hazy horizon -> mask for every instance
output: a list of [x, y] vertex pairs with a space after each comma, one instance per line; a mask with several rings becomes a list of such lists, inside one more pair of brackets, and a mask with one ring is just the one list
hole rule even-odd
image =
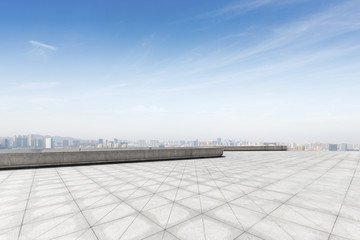
[[2, 32], [0, 43], [0, 136], [30, 133], [91, 139], [105, 138], [140, 139], [241, 139], [259, 141], [360, 143], [360, 31], [360, 1], [353, 0], [335, 1], [285, 0], [222, 1], [209, 0], [169, 2], [160, 0], [155, 2], [143, 1], [56, 1], [2, 1], [0, 11], [0, 28]]

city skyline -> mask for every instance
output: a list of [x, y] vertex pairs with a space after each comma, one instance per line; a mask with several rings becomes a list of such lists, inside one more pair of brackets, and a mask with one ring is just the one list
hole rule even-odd
[[219, 136], [226, 138], [241, 136], [245, 139], [269, 139], [273, 141], [316, 142], [360, 142], [360, 110], [358, 106], [360, 99], [360, 44], [360, 2], [353, 0], [340, 1], [274, 0], [234, 1], [221, 2], [212, 0], [192, 2], [145, 1], [133, 2], [62, 1], [58, 2], [39, 1], [33, 2], [21, 1], [3, 1], [0, 10], [0, 28], [3, 34], [0, 40], [0, 136], [11, 136], [16, 133], [36, 132], [42, 134], [73, 136], [86, 139], [122, 136], [126, 139], [214, 139]]
[[76, 151], [98, 149], [111, 149], [158, 148], [201, 147], [212, 147], [216, 146], [220, 147], [233, 146], [286, 146], [287, 150], [294, 151], [360, 151], [360, 143], [354, 143], [344, 142], [340, 143], [328, 142], [324, 143], [318, 142], [309, 142], [303, 143], [295, 142], [273, 141], [254, 141], [238, 138], [226, 139], [219, 137], [215, 139], [161, 139], [136, 139], [112, 138], [108, 139], [104, 138], [92, 139], [81, 139], [70, 137], [45, 135], [31, 134], [26, 134], [24, 135], [15, 135], [12, 137], [8, 137], [0, 136], [0, 151], [5, 152], [36, 152], [45, 150], [45, 151], [53, 149], [63, 151]]

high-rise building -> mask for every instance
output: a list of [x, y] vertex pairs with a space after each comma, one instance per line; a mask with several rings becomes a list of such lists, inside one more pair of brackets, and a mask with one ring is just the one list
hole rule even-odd
[[30, 147], [34, 147], [34, 144], [33, 146], [34, 142], [32, 140], [32, 136], [30, 133], [28, 136], [28, 146]]
[[23, 136], [21, 135], [15, 135], [14, 138], [14, 147], [20, 148], [24, 148], [29, 147], [29, 143], [28, 136], [24, 135]]
[[191, 145], [194, 147], [198, 147], [199, 145], [199, 141], [197, 140], [193, 141], [192, 141]]
[[146, 141], [144, 140], [139, 140], [138, 143], [139, 147], [145, 147], [146, 145]]
[[45, 147], [46, 149], [50, 149], [54, 147], [53, 139], [49, 137], [45, 139]]
[[78, 140], [73, 140], [73, 145], [72, 143], [73, 147], [80, 147], [80, 141]]
[[35, 149], [40, 149], [44, 148], [44, 140], [42, 136], [38, 135], [35, 135], [32, 134], [28, 135], [28, 147]]
[[12, 148], [12, 143], [11, 138], [0, 138], [0, 146], [1, 144], [0, 148], [8, 149]]
[[69, 140], [63, 140], [63, 144], [62, 144], [64, 148], [69, 146]]
[[36, 140], [36, 148], [43, 149], [45, 146], [44, 138], [42, 137], [37, 139]]
[[329, 151], [338, 151], [338, 147], [337, 144], [329, 144]]
[[348, 147], [346, 143], [342, 143], [340, 146], [340, 151], [347, 151]]
[[150, 146], [153, 147], [159, 147], [159, 141], [157, 140], [150, 140]]
[[291, 150], [296, 151], [304, 151], [305, 150], [305, 146], [301, 145], [298, 145], [296, 146]]

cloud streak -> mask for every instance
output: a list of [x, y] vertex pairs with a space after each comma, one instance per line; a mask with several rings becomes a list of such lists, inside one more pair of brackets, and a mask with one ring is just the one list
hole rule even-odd
[[240, 2], [235, 4], [229, 5], [217, 10], [209, 12], [209, 13], [202, 15], [202, 18], [216, 17], [225, 16], [236, 16], [253, 10], [262, 7], [271, 3], [275, 1], [273, 0], [254, 0], [252, 1]]
[[[216, 51], [199, 54], [199, 57], [194, 57], [194, 51], [190, 51], [184, 54], [172, 64], [173, 69], [170, 72], [178, 71], [181, 76], [191, 76], [214, 70], [219, 69], [235, 64], [241, 66], [256, 58], [258, 63], [261, 60], [267, 61], [261, 57], [265, 54], [269, 56], [274, 55], [275, 57], [279, 50], [287, 55], [286, 60], [295, 56], [299, 49], [303, 49], [310, 56], [316, 55], [319, 50], [331, 53], [334, 48], [347, 49], [347, 46], [352, 43], [346, 38], [339, 39], [337, 46], [328, 45], [326, 41], [360, 30], [360, 19], [357, 12], [360, 8], [360, 4], [354, 1], [350, 1], [342, 4], [335, 5], [319, 13], [305, 17], [276, 28], [271, 29], [270, 33], [264, 36], [264, 41], [244, 47], [235, 42], [225, 47], [220, 47]], [[324, 43], [322, 47], [314, 47], [315, 44]], [[343, 54], [348, 54], [348, 51], [344, 51]]]
[[37, 47], [38, 47], [51, 50], [54, 51], [58, 50], [57, 49], [56, 47], [43, 43], [38, 41], [30, 40], [29, 43], [34, 46]]
[[[248, 1], [239, 1], [235, 4], [227, 5], [221, 8], [207, 12], [184, 19], [175, 22], [175, 23], [179, 23], [191, 21], [203, 20], [215, 18], [230, 18], [235, 17], [265, 6], [275, 2], [278, 0], [250, 0]], [[298, 0], [293, 0], [296, 1], [300, 1]]]
[[276, 0], [249, 0], [245, 1], [239, 1], [237, 2], [209, 12], [196, 16], [193, 20], [199, 19], [216, 18], [222, 17], [223, 18], [227, 18], [236, 17], [236, 16], [245, 14], [249, 12], [260, 8], [265, 7], [271, 4], [279, 6], [284, 5], [291, 4], [295, 4], [301, 2], [308, 1], [306, 0], [280, 0], [282, 1]]

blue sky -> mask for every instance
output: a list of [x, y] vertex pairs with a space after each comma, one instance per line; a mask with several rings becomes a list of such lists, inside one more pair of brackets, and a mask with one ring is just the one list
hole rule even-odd
[[0, 136], [33, 133], [89, 138], [158, 139], [213, 139], [217, 137], [244, 139], [259, 141], [334, 142], [360, 143], [360, 30], [360, 0], [251, 0], [215, 1], [211, 0], [187, 1], [30, 1], [4, 0], [0, 4]]

